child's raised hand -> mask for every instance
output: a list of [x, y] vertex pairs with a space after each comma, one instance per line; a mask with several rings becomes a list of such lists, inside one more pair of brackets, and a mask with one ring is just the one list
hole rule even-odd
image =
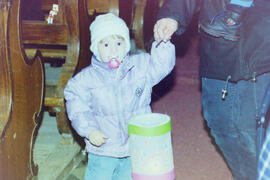
[[97, 130], [95, 130], [91, 133], [90, 133], [89, 137], [89, 141], [94, 145], [96, 146], [100, 146], [105, 143], [105, 139], [109, 138], [101, 132]]
[[169, 18], [163, 18], [159, 20], [158, 20], [155, 25], [154, 28], [154, 37], [156, 41], [160, 41], [162, 40], [166, 42], [171, 39], [171, 37], [176, 30], [177, 30], [178, 26], [178, 22], [176, 20]]

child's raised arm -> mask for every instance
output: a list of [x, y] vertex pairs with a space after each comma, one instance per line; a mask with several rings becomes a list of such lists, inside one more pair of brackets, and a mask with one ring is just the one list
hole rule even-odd
[[160, 43], [156, 41], [152, 43], [152, 45], [149, 62], [148, 63], [147, 73], [147, 77], [150, 78], [150, 83], [151, 81], [153, 86], [157, 84], [171, 72], [175, 64], [175, 58], [176, 60], [175, 51], [175, 46], [169, 41]]

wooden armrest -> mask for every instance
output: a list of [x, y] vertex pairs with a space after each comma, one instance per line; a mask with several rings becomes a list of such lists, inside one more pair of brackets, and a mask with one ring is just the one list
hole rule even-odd
[[24, 21], [22, 24], [22, 35], [23, 43], [28, 44], [38, 44], [57, 45], [67, 45], [68, 39], [67, 41], [68, 34], [67, 30], [67, 26], [62, 24], [45, 24], [44, 22], [38, 21]]
[[56, 88], [58, 87], [54, 86], [46, 86], [45, 97], [44, 101], [44, 105], [50, 107], [57, 107], [64, 106], [64, 98], [58, 97], [56, 95]]

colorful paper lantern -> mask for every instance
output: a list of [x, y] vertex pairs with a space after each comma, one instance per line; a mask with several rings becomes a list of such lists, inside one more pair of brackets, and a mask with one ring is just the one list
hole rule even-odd
[[132, 167], [132, 172], [133, 180], [173, 180], [175, 176], [174, 171], [173, 156], [171, 140], [171, 119], [168, 115], [156, 113], [151, 113], [149, 114], [139, 115], [132, 118], [129, 122], [128, 128], [129, 134], [129, 138], [130, 152]]

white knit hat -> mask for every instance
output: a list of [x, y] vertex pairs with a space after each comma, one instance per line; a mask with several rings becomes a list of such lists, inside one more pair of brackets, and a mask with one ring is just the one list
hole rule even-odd
[[125, 39], [126, 47], [126, 55], [130, 50], [130, 43], [129, 30], [125, 23], [122, 19], [115, 15], [111, 13], [101, 15], [97, 16], [93, 22], [90, 26], [91, 38], [91, 44], [90, 49], [96, 57], [100, 60], [100, 57], [98, 51], [98, 45], [97, 47], [98, 42], [105, 38], [106, 37], [112, 35], [118, 35], [124, 38]]

